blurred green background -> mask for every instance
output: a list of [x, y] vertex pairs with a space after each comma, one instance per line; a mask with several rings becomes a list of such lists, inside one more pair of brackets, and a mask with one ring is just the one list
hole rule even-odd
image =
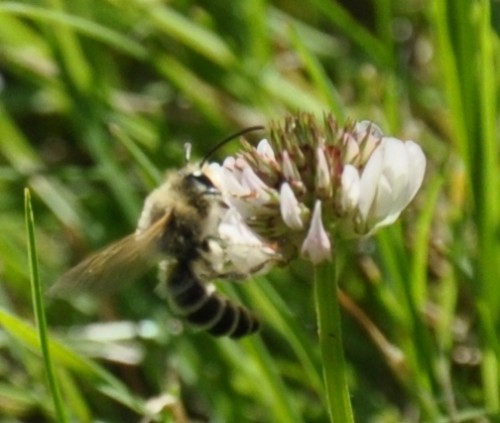
[[[24, 186], [31, 189], [35, 221], [40, 275], [44, 288], [87, 254], [133, 231], [145, 196], [159, 182], [164, 171], [183, 165], [183, 143], [192, 142], [195, 157], [200, 157], [221, 138], [250, 125], [263, 124], [301, 110], [319, 115], [330, 110], [340, 119], [373, 120], [388, 134], [419, 142], [428, 155], [428, 170], [423, 190], [397, 225], [357, 244], [337, 245], [342, 293], [344, 335], [353, 409], [358, 422], [500, 422], [500, 378], [498, 333], [500, 328], [499, 205], [499, 55], [500, 1], [477, 0], [396, 1], [258, 0], [227, 2], [178, 0], [29, 0], [0, 2], [0, 422], [39, 422], [56, 420], [36, 334], [31, 298], [23, 198]], [[164, 300], [155, 291], [155, 272], [107, 299], [77, 295], [68, 302], [46, 299], [46, 310], [56, 372], [69, 421], [144, 422], [328, 422], [323, 398], [310, 266], [298, 262], [241, 285], [222, 284], [220, 288], [259, 313], [265, 325], [260, 335], [238, 342], [213, 338], [186, 328], [170, 313]], [[237, 150], [237, 141], [220, 150], [218, 159]]]

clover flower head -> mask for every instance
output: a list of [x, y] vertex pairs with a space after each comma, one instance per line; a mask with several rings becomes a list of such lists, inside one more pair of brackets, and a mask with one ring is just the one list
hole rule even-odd
[[233, 157], [228, 158], [218, 170], [217, 183], [227, 203], [238, 211], [247, 226], [270, 245], [278, 245], [282, 258], [290, 259], [299, 254], [316, 264], [331, 258], [333, 237], [338, 236], [356, 237], [371, 234], [380, 228], [394, 222], [416, 194], [422, 183], [425, 171], [426, 159], [420, 147], [414, 141], [403, 141], [393, 137], [384, 135], [379, 127], [368, 121], [340, 125], [332, 115], [326, 114], [321, 124], [311, 114], [299, 114], [272, 125], [269, 139], [264, 139], [255, 147], [243, 140], [241, 151]]

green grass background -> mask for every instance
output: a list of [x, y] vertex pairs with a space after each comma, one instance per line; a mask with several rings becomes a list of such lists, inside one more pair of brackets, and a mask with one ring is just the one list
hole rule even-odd
[[[260, 313], [264, 324], [262, 334], [239, 342], [214, 339], [183, 327], [155, 292], [155, 272], [106, 300], [76, 295], [69, 303], [45, 298], [41, 293], [62, 273], [88, 253], [133, 231], [145, 195], [160, 181], [163, 171], [183, 165], [183, 143], [192, 142], [197, 158], [230, 133], [250, 125], [263, 124], [300, 110], [316, 113], [331, 111], [340, 119], [372, 119], [389, 134], [419, 142], [429, 157], [425, 186], [399, 223], [369, 240], [337, 246], [348, 379], [355, 416], [358, 422], [500, 422], [500, 330], [499, 153], [499, 60], [500, 1], [496, 0], [267, 1], [255, 0], [227, 2], [179, 0], [28, 0], [0, 2], [0, 422], [76, 421], [81, 422], [328, 422], [323, 395], [310, 266], [300, 261], [239, 286], [225, 285], [220, 288]], [[48, 333], [39, 344], [37, 326], [45, 309]], [[236, 150], [236, 141], [219, 152], [219, 158]], [[51, 344], [51, 362], [42, 354]], [[31, 201], [23, 195], [29, 186]]]

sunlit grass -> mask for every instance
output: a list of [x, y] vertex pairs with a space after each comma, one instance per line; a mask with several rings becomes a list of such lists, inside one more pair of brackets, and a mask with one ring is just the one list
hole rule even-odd
[[[498, 104], [499, 78], [498, 2], [440, 0], [428, 3], [383, 1], [359, 14], [334, 2], [258, 1], [225, 3], [173, 2], [50, 1], [0, 2], [0, 334], [0, 421], [50, 421], [54, 415], [54, 383], [59, 382], [63, 406], [69, 418], [79, 421], [139, 421], [142, 417], [181, 422], [185, 415], [215, 422], [328, 422], [321, 371], [327, 352], [321, 351], [317, 336], [312, 268], [298, 261], [242, 286], [220, 288], [257, 311], [264, 324], [262, 334], [239, 343], [214, 339], [181, 326], [155, 291], [155, 272], [109, 299], [78, 297], [66, 303], [31, 295], [30, 283], [39, 274], [38, 293], [89, 252], [133, 231], [146, 193], [155, 186], [165, 170], [183, 166], [183, 144], [191, 141], [198, 158], [229, 133], [301, 110], [320, 114], [327, 108], [340, 118], [371, 119], [389, 133], [419, 142], [427, 153], [429, 165], [425, 186], [400, 223], [357, 245], [344, 245], [337, 252], [339, 286], [346, 300], [341, 311], [347, 379], [356, 422], [495, 421], [500, 413], [499, 346], [500, 313], [499, 222]], [[26, 241], [23, 192], [29, 186], [36, 229], [29, 220], [30, 242]], [[37, 325], [42, 312], [47, 319], [46, 347], [40, 348]], [[47, 383], [48, 350], [54, 365], [53, 380]], [[113, 320], [128, 324], [110, 330]], [[38, 256], [38, 272], [28, 270]], [[236, 143], [224, 147], [228, 153], [236, 148]]]

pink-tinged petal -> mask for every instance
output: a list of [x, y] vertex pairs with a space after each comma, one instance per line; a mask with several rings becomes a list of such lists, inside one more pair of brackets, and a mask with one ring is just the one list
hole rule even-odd
[[331, 259], [332, 253], [332, 249], [330, 239], [323, 225], [321, 209], [321, 201], [317, 200], [315, 204], [314, 210], [308, 233], [302, 245], [301, 251], [302, 255], [310, 260], [314, 264], [318, 264], [323, 261]]
[[316, 157], [315, 180], [315, 186], [317, 194], [324, 196], [330, 196], [332, 191], [332, 183], [330, 171], [323, 147], [316, 147]]
[[223, 167], [229, 169], [234, 170], [235, 166], [235, 158], [231, 156], [228, 156], [223, 162]]
[[287, 151], [285, 150], [281, 152], [282, 158], [282, 171], [284, 178], [288, 181], [300, 181], [301, 179], [300, 174], [297, 168], [291, 159]]
[[235, 158], [230, 156], [224, 160], [223, 164], [223, 168], [231, 172], [233, 176], [233, 178], [241, 184], [242, 174], [242, 169], [249, 166], [245, 159], [239, 158]]
[[246, 168], [251, 166], [249, 164], [244, 158], [240, 157], [236, 157], [234, 164], [234, 168], [241, 171]]
[[251, 192], [249, 188], [241, 183], [236, 176], [237, 172], [233, 172], [229, 169], [223, 168], [223, 173], [221, 178], [224, 189], [220, 189], [224, 193], [226, 193], [231, 196], [241, 197], [249, 195]]
[[274, 152], [268, 140], [266, 139], [262, 139], [258, 144], [256, 149], [258, 155], [267, 160], [275, 162], [276, 160]]
[[259, 191], [265, 189], [267, 186], [258, 176], [250, 166], [246, 166], [242, 171], [242, 183], [252, 191]]
[[255, 199], [259, 204], [263, 204], [268, 202], [272, 199], [270, 193], [272, 189], [265, 184], [258, 176], [249, 165], [243, 169], [242, 174], [241, 182], [244, 187], [248, 188]]
[[354, 166], [350, 165], [345, 165], [342, 173], [341, 180], [341, 186], [340, 201], [342, 210], [344, 213], [348, 213], [355, 209], [358, 205], [360, 197], [360, 178], [358, 170]]
[[294, 194], [289, 184], [285, 182], [281, 185], [280, 192], [280, 209], [282, 218], [286, 225], [290, 228], [294, 230], [299, 230], [303, 228], [303, 223], [300, 214], [300, 210], [299, 203]]

